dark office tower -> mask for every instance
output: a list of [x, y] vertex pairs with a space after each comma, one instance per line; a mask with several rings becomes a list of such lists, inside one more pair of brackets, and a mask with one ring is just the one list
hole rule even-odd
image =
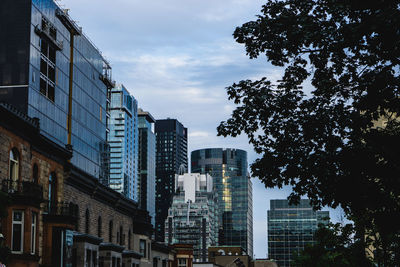
[[187, 130], [177, 119], [164, 119], [162, 120], [156, 120], [155, 126], [156, 138], [156, 230], [156, 239], [160, 241], [164, 241], [164, 224], [168, 214], [168, 210], [171, 205], [173, 196], [175, 189], [175, 174], [179, 174], [179, 169], [184, 169], [187, 171], [188, 158], [187, 157]]
[[67, 11], [62, 9], [52, 0], [0, 0], [0, 30], [1, 34], [0, 51], [0, 102], [6, 102], [16, 107], [22, 112], [31, 117], [36, 117], [40, 119], [41, 133], [60, 145], [72, 144], [74, 151], [72, 162], [75, 166], [98, 178], [103, 175], [107, 177], [107, 171], [100, 168], [108, 166], [107, 159], [102, 158], [102, 152], [105, 148], [106, 138], [106, 116], [107, 91], [112, 85], [109, 64], [104, 60], [99, 51], [82, 32], [80, 27], [69, 17]]
[[147, 210], [152, 218], [151, 221], [154, 228], [155, 226], [155, 189], [156, 169], [155, 165], [156, 157], [156, 139], [154, 131], [154, 126], [155, 120], [150, 113], [139, 109], [138, 114], [139, 140], [139, 153], [138, 157], [139, 161], [138, 168], [139, 166], [139, 207], [142, 209]]
[[314, 243], [313, 238], [314, 233], [317, 229], [319, 224], [327, 224], [329, 221], [329, 211], [314, 211], [310, 205], [310, 201], [306, 199], [302, 199], [298, 205], [290, 205], [287, 199], [281, 200], [270, 200], [270, 209], [268, 212], [268, 255], [270, 259], [273, 259], [277, 262], [278, 266], [291, 266], [290, 264], [293, 254], [303, 250], [306, 245]]
[[210, 149], [204, 149], [196, 150], [191, 153], [191, 169], [192, 173], [210, 174], [213, 178], [218, 194], [219, 232], [219, 246], [241, 246], [251, 257], [253, 252], [253, 226], [252, 193], [252, 183], [247, 172], [247, 155], [246, 151], [235, 149], [212, 148]]

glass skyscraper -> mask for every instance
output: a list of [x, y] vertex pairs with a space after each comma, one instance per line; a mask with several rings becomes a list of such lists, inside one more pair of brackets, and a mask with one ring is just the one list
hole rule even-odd
[[253, 219], [252, 196], [252, 183], [248, 175], [247, 168], [247, 152], [242, 150], [236, 149], [211, 148], [196, 150], [191, 153], [191, 172], [196, 173], [209, 174], [213, 177], [218, 195], [219, 228], [219, 246], [240, 246], [251, 256], [253, 256]]
[[138, 117], [139, 123], [138, 122], [139, 132], [139, 179], [139, 208], [147, 210], [152, 218], [151, 221], [154, 228], [155, 225], [155, 179], [156, 175], [155, 170], [156, 148], [156, 139], [154, 131], [154, 124], [155, 120], [150, 113], [139, 109], [138, 113]]
[[177, 119], [165, 119], [163, 120], [156, 120], [155, 126], [156, 138], [156, 230], [156, 241], [164, 241], [164, 224], [168, 214], [168, 210], [171, 205], [173, 195], [175, 190], [174, 186], [175, 174], [179, 174], [180, 168], [184, 173], [188, 166], [187, 149], [187, 128], [182, 125]]
[[270, 200], [270, 209], [268, 212], [268, 258], [275, 260], [278, 266], [290, 266], [290, 262], [294, 253], [298, 253], [299, 251], [303, 250], [306, 245], [314, 243], [313, 238], [314, 233], [317, 229], [319, 224], [327, 224], [329, 221], [329, 211], [314, 211], [308, 199], [301, 199], [299, 205], [289, 205], [289, 202], [286, 198], [281, 200]]
[[134, 97], [130, 95], [127, 89], [122, 85], [118, 85], [111, 90], [110, 115], [108, 142], [110, 149], [110, 166], [109, 187], [123, 194], [128, 198], [139, 201], [138, 180], [138, 142], [139, 138], [138, 127], [138, 113], [137, 102]]
[[112, 87], [111, 68], [100, 52], [83, 33], [73, 20], [69, 16], [67, 10], [62, 9], [52, 0], [34, 0], [30, 1], [0, 0], [0, 30], [1, 34], [0, 51], [0, 100], [11, 104], [30, 117], [36, 117], [40, 119], [40, 128], [43, 134], [60, 145], [72, 144], [74, 150], [72, 163], [86, 172], [98, 178], [102, 175], [107, 175], [106, 171], [101, 169], [103, 165], [100, 153], [106, 142], [106, 116], [107, 90]]
[[213, 180], [212, 176], [196, 173], [186, 173], [182, 175], [176, 175], [175, 184], [176, 191], [173, 197], [173, 201], [168, 213], [168, 217], [165, 222], [165, 241], [169, 244], [193, 244], [193, 254], [195, 261], [208, 262], [208, 247], [217, 245], [218, 241], [218, 218], [217, 193], [214, 189]]

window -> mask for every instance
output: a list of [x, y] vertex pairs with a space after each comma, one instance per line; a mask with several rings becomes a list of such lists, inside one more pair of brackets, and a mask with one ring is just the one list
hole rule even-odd
[[90, 267], [92, 266], [92, 260], [91, 255], [92, 257], [92, 251], [90, 249], [86, 249], [86, 262], [85, 266]]
[[85, 233], [89, 234], [89, 226], [90, 220], [89, 222], [90, 218], [90, 214], [88, 209], [86, 209], [85, 218]]
[[[46, 39], [42, 38], [40, 41], [41, 54], [40, 69], [40, 92], [50, 100], [54, 102], [55, 94], [55, 77], [56, 55], [56, 49], [53, 44], [49, 43]], [[49, 33], [50, 36], [56, 41], [56, 36], [57, 32], [55, 28], [49, 24], [49, 23], [44, 17], [42, 20], [42, 30]]]
[[32, 174], [32, 179], [34, 183], [38, 183], [38, 168], [37, 164], [35, 164], [33, 165]]
[[112, 238], [113, 226], [113, 222], [114, 221], [110, 220], [109, 225], [109, 242], [111, 243], [113, 242]]
[[22, 253], [23, 251], [23, 237], [24, 229], [23, 231], [24, 221], [24, 215], [23, 211], [19, 210], [14, 210], [12, 216], [12, 243], [11, 247], [12, 252], [17, 253]]
[[32, 213], [31, 230], [31, 254], [35, 254], [36, 252], [36, 238], [37, 220], [37, 213], [33, 212]]
[[13, 148], [10, 152], [9, 172], [9, 177], [10, 181], [18, 181], [19, 179], [19, 154], [17, 150], [18, 149]]
[[139, 252], [144, 256], [142, 257], [146, 258], [146, 240], [140, 239], [140, 244], [139, 242], [140, 248], [139, 246], [140, 251]]
[[128, 250], [132, 249], [131, 248], [131, 230], [129, 230], [128, 235]]
[[55, 173], [51, 173], [49, 177], [49, 181], [48, 196], [49, 213], [51, 211], [52, 207], [53, 209], [55, 208], [56, 200], [57, 181]]
[[124, 241], [123, 238], [124, 240], [123, 232], [123, 228], [124, 227], [120, 226], [119, 235], [120, 236], [119, 239], [119, 243], [120, 245], [124, 245]]
[[100, 215], [98, 218], [98, 234], [97, 232], [98, 237], [101, 237], [102, 235], [102, 219]]
[[185, 258], [179, 258], [178, 261], [178, 267], [186, 267], [187, 265], [187, 259]]

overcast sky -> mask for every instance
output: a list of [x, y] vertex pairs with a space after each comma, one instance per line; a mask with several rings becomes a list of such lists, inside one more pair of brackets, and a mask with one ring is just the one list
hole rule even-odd
[[[232, 35], [235, 28], [250, 20], [254, 20], [265, 0], [156, 0], [150, 1], [128, 0], [62, 0], [58, 3], [70, 10], [70, 16], [82, 26], [84, 32], [96, 45], [110, 62], [113, 69], [113, 78], [124, 85], [138, 101], [140, 107], [149, 112], [157, 119], [176, 118], [189, 129], [189, 157], [192, 150], [211, 147], [228, 147], [244, 149], [248, 154], [250, 164], [257, 156], [245, 137], [233, 139], [216, 137], [216, 128], [222, 120], [228, 119], [234, 107], [227, 99], [225, 87], [243, 79], [253, 79], [265, 76], [274, 79], [278, 77], [280, 70], [273, 67], [263, 58], [251, 61], [245, 54], [244, 47], [235, 42]], [[254, 220], [254, 253], [257, 258], [265, 258], [267, 252], [266, 215], [270, 199], [284, 198], [288, 196], [289, 189], [267, 189], [254, 177], [253, 182]]]

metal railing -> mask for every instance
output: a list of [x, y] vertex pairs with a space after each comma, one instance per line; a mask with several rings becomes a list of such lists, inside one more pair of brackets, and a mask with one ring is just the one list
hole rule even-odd
[[33, 182], [27, 181], [18, 181], [7, 179], [8, 180], [3, 180], [1, 184], [1, 191], [7, 193], [11, 195], [16, 195], [29, 197], [36, 198], [43, 198], [43, 190], [42, 186]]
[[77, 218], [79, 217], [79, 206], [73, 203], [63, 202], [59, 202], [47, 201], [44, 208], [43, 212], [46, 214], [56, 216], [67, 216]]

